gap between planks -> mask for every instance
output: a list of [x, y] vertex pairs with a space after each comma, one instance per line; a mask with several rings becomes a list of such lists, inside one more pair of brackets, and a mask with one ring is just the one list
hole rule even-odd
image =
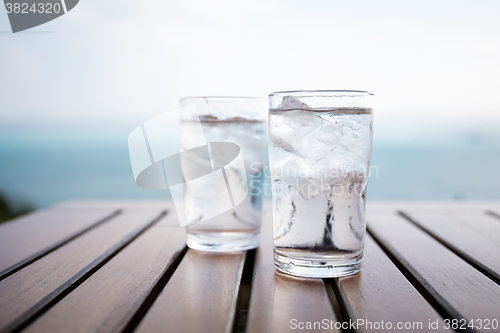
[[[455, 319], [459, 320], [466, 320], [440, 295], [438, 293], [423, 277], [411, 264], [398, 254], [396, 250], [389, 245], [384, 243], [372, 229], [367, 225], [367, 231], [379, 246], [406, 278], [427, 301], [439, 314], [442, 318], [451, 320]], [[473, 333], [477, 331], [467, 328], [459, 332]]]
[[234, 310], [232, 306], [232, 322], [227, 327], [226, 332], [239, 333], [247, 332], [246, 331], [249, 307], [251, 299], [251, 291], [255, 265], [256, 249], [246, 251], [244, 258], [244, 264], [239, 284], [239, 288], [237, 287], [237, 291], [236, 302], [234, 302]]
[[494, 271], [472, 257], [435, 233], [427, 228], [407, 214], [399, 210], [398, 214], [411, 223], [423, 231], [436, 240], [470, 265], [487, 277], [500, 286], [500, 275]]
[[84, 282], [114, 257], [123, 249], [147, 230], [167, 215], [167, 211], [163, 211], [155, 218], [150, 222], [134, 231], [128, 236], [120, 242], [96, 259], [91, 263], [66, 282], [22, 314], [2, 331], [2, 333], [16, 333], [21, 331], [30, 324], [42, 315], [58, 302]]
[[123, 212], [121, 209], [120, 209], [99, 220], [93, 224], [74, 234], [69, 236], [54, 244], [13, 265], [4, 270], [0, 274], [0, 281], [12, 275], [43, 257], [52, 252], [63, 246], [71, 241], [93, 229], [106, 222], [109, 221]]
[[176, 270], [185, 256], [188, 250], [186, 245], [183, 250], [173, 259], [172, 263], [168, 266], [160, 277], [154, 284], [144, 299], [141, 304], [138, 305], [135, 311], [129, 319], [122, 327], [117, 329], [117, 332], [130, 333], [134, 331], [137, 327], [157, 298], [161, 293]]
[[[251, 294], [251, 286], [254, 268], [256, 249], [243, 252], [239, 267], [239, 271], [231, 304], [230, 311], [225, 330], [225, 333], [240, 333], [246, 331], [247, 317]], [[182, 252], [177, 256], [169, 267], [165, 271], [152, 288], [142, 303], [126, 323], [116, 331], [123, 333], [132, 333], [139, 325], [160, 294], [164, 289], [182, 261], [188, 251], [193, 251], [186, 246]]]
[[[354, 332], [350, 327], [349, 323], [354, 319], [348, 314], [353, 312], [349, 310], [349, 301], [343, 298], [339, 289], [339, 278], [333, 278], [331, 279], [323, 279], [324, 284], [326, 292], [330, 300], [331, 305], [336, 317], [337, 321], [341, 323], [340, 331], [343, 333], [352, 333]], [[344, 327], [343, 323], [347, 323], [347, 328]]]

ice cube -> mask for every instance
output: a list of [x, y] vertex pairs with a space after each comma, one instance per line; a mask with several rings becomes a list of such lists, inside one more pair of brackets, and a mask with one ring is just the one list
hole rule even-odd
[[299, 110], [294, 110], [292, 111], [286, 111], [286, 116], [274, 115], [270, 117], [270, 126], [272, 130], [270, 133], [270, 140], [287, 151], [292, 152], [304, 158], [309, 152], [308, 148], [303, 149], [303, 145], [311, 135], [319, 136], [322, 125], [324, 120], [312, 112]]
[[288, 110], [307, 109], [311, 109], [308, 105], [302, 102], [298, 99], [293, 96], [285, 96], [282, 101], [282, 102], [277, 108], [277, 109], [284, 110]]
[[279, 107], [284, 111], [271, 113], [269, 122], [270, 132], [269, 138], [271, 155], [274, 156], [271, 173], [277, 175], [274, 179], [283, 180], [295, 188], [303, 199], [310, 200], [328, 191], [331, 186], [347, 182], [352, 180], [350, 173], [354, 170], [364, 171], [369, 162], [369, 147], [364, 143], [371, 140], [371, 132], [361, 115], [345, 112], [341, 113], [331, 112], [335, 110], [314, 111], [294, 97], [288, 96], [283, 101]]

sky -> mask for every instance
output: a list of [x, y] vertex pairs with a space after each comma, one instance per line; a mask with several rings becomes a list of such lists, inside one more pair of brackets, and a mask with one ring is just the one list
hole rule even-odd
[[20, 33], [12, 34], [5, 9], [0, 12], [0, 130], [17, 132], [72, 131], [84, 128], [98, 128], [98, 133], [129, 132], [141, 123], [164, 112], [177, 108], [179, 99], [185, 96], [237, 95], [266, 97], [272, 91], [312, 89], [341, 89], [366, 90], [375, 93], [375, 140], [426, 140], [430, 138], [483, 135], [487, 140], [500, 140], [497, 129], [500, 124], [498, 89], [500, 85], [500, 2], [451, 0], [433, 1], [296, 1], [106, 0], [82, 0], [73, 10], [56, 20]]

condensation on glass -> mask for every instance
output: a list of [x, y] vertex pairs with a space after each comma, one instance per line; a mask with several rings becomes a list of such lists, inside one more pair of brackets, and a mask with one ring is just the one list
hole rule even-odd
[[272, 188], [274, 246], [276, 267], [281, 271], [299, 276], [314, 277], [335, 277], [353, 274], [361, 269], [366, 224], [365, 209], [365, 198], [371, 157], [373, 125], [372, 94], [362, 91], [294, 91], [272, 93], [269, 97], [269, 152]]

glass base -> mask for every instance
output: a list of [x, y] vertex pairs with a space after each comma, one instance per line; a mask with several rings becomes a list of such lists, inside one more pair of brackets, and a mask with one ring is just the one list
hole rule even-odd
[[253, 249], [258, 247], [260, 242], [260, 230], [254, 231], [238, 232], [234, 231], [228, 232], [229, 231], [222, 232], [218, 231], [216, 232], [198, 231], [188, 230], [186, 242], [189, 248], [196, 250], [212, 252], [233, 252]]
[[324, 259], [320, 258], [316, 259], [301, 259], [289, 257], [275, 252], [275, 265], [278, 270], [285, 273], [301, 277], [324, 278], [330, 278], [346, 276], [354, 274], [361, 270], [362, 262], [362, 254], [357, 254], [350, 258], [332, 259]]

